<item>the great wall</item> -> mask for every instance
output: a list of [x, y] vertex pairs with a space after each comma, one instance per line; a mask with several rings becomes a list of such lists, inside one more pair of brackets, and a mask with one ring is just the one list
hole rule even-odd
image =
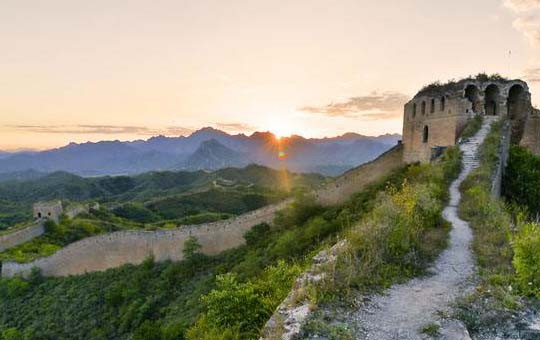
[[[276, 212], [284, 208], [291, 201], [287, 201], [265, 207], [228, 220], [198, 225], [183, 226], [168, 230], [146, 231], [123, 231], [91, 237], [72, 243], [49, 257], [41, 258], [29, 263], [6, 262], [2, 264], [2, 277], [11, 277], [17, 275], [27, 276], [35, 266], [39, 268], [44, 276], [62, 276], [82, 274], [86, 272], [100, 271], [126, 264], [139, 264], [152, 255], [156, 261], [172, 260], [177, 261], [181, 260], [184, 241], [190, 236], [195, 236], [202, 247], [201, 252], [210, 256], [241, 245], [245, 242], [243, 235], [253, 226], [262, 223], [271, 224]], [[332, 205], [341, 203], [354, 193], [384, 176], [390, 171], [402, 166], [402, 146], [398, 145], [372, 161], [349, 171], [335, 181], [318, 190], [313, 194], [321, 205]]]
[[1, 235], [0, 236], [0, 252], [26, 242], [32, 239], [41, 235], [45, 232], [43, 221], [39, 221], [31, 225], [15, 231]]

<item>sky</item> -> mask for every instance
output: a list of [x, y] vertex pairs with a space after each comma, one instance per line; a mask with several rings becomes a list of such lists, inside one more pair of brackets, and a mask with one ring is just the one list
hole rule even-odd
[[425, 84], [486, 72], [528, 80], [534, 103], [540, 107], [540, 0], [380, 0], [376, 1], [354, 0], [155, 0], [151, 1], [129, 0], [0, 0], [0, 149], [7, 150], [53, 148], [72, 142], [145, 139], [158, 134], [170, 136], [187, 135], [198, 128], [210, 126], [232, 133], [249, 133], [268, 130], [281, 136], [295, 134], [311, 137], [334, 136], [348, 131], [371, 135], [402, 132], [402, 105]]

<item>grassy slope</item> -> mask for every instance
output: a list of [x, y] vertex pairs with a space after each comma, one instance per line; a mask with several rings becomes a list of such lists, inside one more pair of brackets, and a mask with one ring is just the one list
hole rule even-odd
[[[498, 150], [501, 138], [502, 121], [494, 125], [481, 148], [481, 164], [479, 168], [472, 172], [462, 185], [461, 190], [463, 195], [460, 207], [460, 213], [462, 218], [469, 221], [474, 234], [473, 249], [476, 256], [479, 273], [479, 283], [474, 293], [459, 302], [457, 316], [465, 322], [469, 331], [475, 334], [486, 334], [495, 333], [499, 330], [510, 331], [510, 325], [523, 305], [525, 296], [530, 295], [527, 289], [520, 287], [519, 279], [520, 275], [515, 271], [516, 251], [519, 247], [519, 242], [522, 237], [523, 224], [520, 220], [521, 210], [518, 206], [508, 206], [501, 200], [491, 196], [491, 175], [498, 158]], [[537, 236], [537, 245], [527, 243], [531, 251], [529, 259], [540, 258], [540, 236]], [[531, 261], [530, 265], [539, 268], [540, 260]], [[525, 187], [530, 183], [522, 183]], [[540, 276], [537, 268], [537, 276]]]
[[[197, 255], [191, 260], [180, 263], [145, 264], [140, 266], [126, 266], [101, 273], [94, 273], [75, 277], [42, 279], [37, 276], [28, 282], [17, 279], [0, 280], [0, 330], [15, 333], [22, 338], [35, 339], [88, 338], [153, 338], [165, 339], [182, 338], [187, 332], [193, 339], [202, 333], [206, 338], [213, 332], [221, 335], [234, 334], [243, 338], [252, 338], [257, 331], [289, 291], [295, 276], [303, 266], [308, 265], [312, 254], [325, 244], [334, 242], [337, 234], [359, 219], [374, 207], [373, 197], [388, 185], [394, 187], [403, 181], [404, 171], [398, 171], [385, 180], [368, 188], [340, 207], [322, 208], [314, 205], [306, 197], [276, 217], [276, 228], [271, 230], [264, 226], [258, 226], [246, 235], [247, 245], [212, 258]], [[199, 298], [218, 286], [217, 294], [226, 300], [207, 299], [204, 305]], [[233, 273], [235, 278], [226, 277], [216, 284], [216, 274]], [[206, 317], [217, 313], [232, 316], [226, 320]], [[186, 331], [197, 320], [196, 326]], [[231, 305], [233, 300], [241, 303]], [[222, 307], [226, 312], [218, 313]], [[235, 298], [227, 300], [228, 295]]]

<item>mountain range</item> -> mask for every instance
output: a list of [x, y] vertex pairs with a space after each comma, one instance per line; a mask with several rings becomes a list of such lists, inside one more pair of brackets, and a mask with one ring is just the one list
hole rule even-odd
[[15, 173], [20, 174], [30, 170], [45, 173], [57, 171], [65, 171], [83, 176], [134, 174], [150, 171], [169, 170], [213, 170], [229, 167], [242, 167], [252, 163], [278, 168], [284, 167], [294, 172], [316, 172], [326, 175], [338, 175], [351, 168], [371, 160], [397, 143], [401, 136], [397, 134], [389, 134], [373, 137], [352, 133], [330, 138], [306, 138], [295, 135], [284, 138], [278, 138], [270, 132], [256, 132], [248, 136], [244, 134], [233, 135], [207, 126], [187, 136], [173, 137], [158, 136], [143, 140], [125, 142], [119, 141], [107, 141], [80, 143], [72, 143], [60, 148], [37, 152], [0, 153], [0, 174]]

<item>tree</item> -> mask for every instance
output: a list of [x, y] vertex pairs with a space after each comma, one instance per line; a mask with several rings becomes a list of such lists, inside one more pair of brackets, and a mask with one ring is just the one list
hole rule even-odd
[[183, 247], [183, 255], [185, 260], [189, 260], [193, 259], [196, 254], [198, 254], [199, 251], [202, 247], [198, 241], [197, 237], [191, 236], [185, 240]]

